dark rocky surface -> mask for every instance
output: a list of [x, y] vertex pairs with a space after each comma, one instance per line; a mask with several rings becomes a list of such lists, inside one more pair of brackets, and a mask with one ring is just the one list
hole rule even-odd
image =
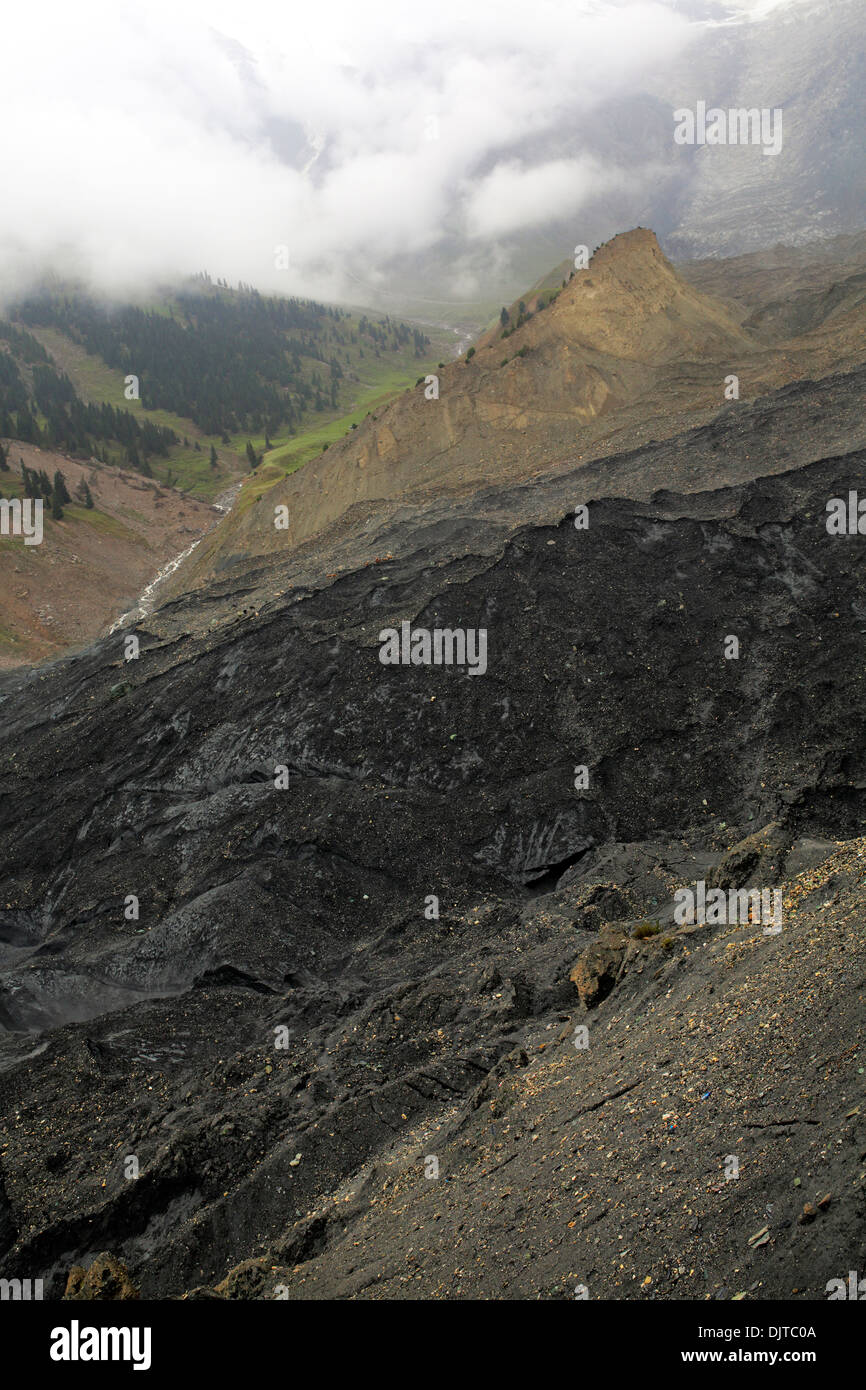
[[[169, 604], [140, 626], [141, 658], [124, 663], [121, 632], [68, 660], [0, 681], [0, 1116], [0, 1259], [4, 1274], [38, 1277], [60, 1298], [70, 1270], [110, 1251], [145, 1299], [213, 1289], [232, 1297], [571, 1297], [582, 1282], [594, 1297], [823, 1297], [826, 1280], [864, 1266], [863, 988], [866, 587], [860, 537], [827, 535], [825, 502], [864, 484], [863, 372], [792, 387], [679, 440], [469, 500], [382, 511], [369, 538], [343, 533], [290, 559], [240, 564], [202, 591]], [[673, 889], [716, 872], [721, 883], [786, 883], [784, 931], [673, 922]], [[380, 664], [378, 632], [406, 618], [416, 626], [487, 628], [488, 672]], [[605, 975], [587, 1009], [570, 974]], [[574, 505], [590, 500], [590, 529], [574, 529]], [[724, 1179], [728, 1154], [739, 1155], [741, 1178]], [[728, 634], [740, 638], [739, 660], [723, 657]], [[574, 790], [577, 766], [589, 768], [589, 789]], [[274, 787], [276, 766], [289, 768], [289, 787]]]

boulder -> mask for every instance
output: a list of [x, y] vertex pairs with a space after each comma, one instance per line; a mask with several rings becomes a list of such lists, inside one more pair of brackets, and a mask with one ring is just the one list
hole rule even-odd
[[136, 1300], [140, 1298], [140, 1292], [132, 1283], [127, 1268], [109, 1252], [100, 1252], [89, 1267], [73, 1266], [69, 1273], [63, 1300], [102, 1300], [109, 1301]]
[[612, 990], [618, 977], [627, 946], [627, 938], [621, 933], [610, 933], [593, 942], [581, 955], [569, 976], [576, 987], [582, 1003], [588, 1008], [596, 1007]]
[[771, 822], [730, 848], [706, 878], [707, 886], [725, 889], [768, 886], [780, 882], [787, 841], [787, 837], [779, 822]]

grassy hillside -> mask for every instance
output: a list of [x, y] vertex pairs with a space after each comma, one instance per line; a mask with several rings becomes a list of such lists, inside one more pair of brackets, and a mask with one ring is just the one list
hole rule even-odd
[[[15, 328], [37, 343], [83, 403], [111, 406], [136, 420], [171, 431], [171, 445], [160, 454], [131, 452], [119, 441], [104, 437], [95, 451], [104, 462], [137, 468], [141, 454], [152, 477], [204, 498], [212, 498], [250, 470], [249, 448], [272, 471], [262, 476], [280, 477], [338, 438], [369, 411], [407, 387], [439, 360], [452, 357], [459, 341], [451, 327], [411, 324], [359, 309], [350, 311], [304, 301], [262, 297], [246, 287], [236, 290], [202, 281], [147, 307], [100, 305], [82, 293], [53, 289], [20, 303], [14, 311]], [[42, 443], [61, 448], [68, 447], [33, 406]], [[132, 373], [139, 378], [139, 399], [127, 399], [124, 380]], [[18, 363], [29, 389], [27, 363]], [[71, 448], [76, 457], [88, 452]]]
[[[79, 396], [88, 402], [109, 404], [140, 419], [146, 419], [171, 430], [178, 436], [178, 443], [171, 447], [166, 460], [154, 459], [149, 460], [153, 476], [163, 483], [170, 483], [206, 500], [212, 499], [248, 467], [243, 457], [243, 447], [224, 446], [219, 436], [207, 436], [190, 420], [168, 410], [149, 408], [140, 400], [126, 400], [124, 393], [124, 377], [98, 357], [57, 329], [47, 326], [34, 326], [29, 330], [46, 349], [54, 362], [71, 380]], [[129, 466], [122, 448], [109, 448], [107, 462], [119, 466]], [[216, 468], [210, 468], [210, 448], [213, 443], [218, 459]]]
[[385, 390], [378, 390], [374, 387], [364, 393], [355, 409], [306, 432], [300, 436], [278, 444], [266, 453], [254, 476], [246, 482], [234, 507], [240, 514], [248, 509], [258, 497], [283, 478], [294, 472], [351, 432], [370, 414], [393, 400], [412, 384], [395, 372]]

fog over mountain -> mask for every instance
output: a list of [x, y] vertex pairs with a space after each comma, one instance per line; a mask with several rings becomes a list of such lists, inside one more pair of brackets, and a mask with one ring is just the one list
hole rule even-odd
[[[851, 230], [863, 223], [863, 0], [755, 0], [752, 4], [693, 0], [545, 0], [535, 5], [447, 2], [432, 8], [383, 3], [377, 24], [347, 0], [331, 0], [302, 12], [255, 0], [241, 9], [225, 3], [118, 5], [86, 0], [73, 10], [26, 6], [4, 19], [8, 47], [0, 173], [9, 211], [0, 230], [0, 292], [7, 297], [47, 270], [129, 295], [200, 269], [276, 292], [304, 293], [363, 304], [500, 298], [519, 289], [581, 242], [591, 246], [636, 223], [653, 226], [667, 251], [682, 255], [726, 254]], [[675, 145], [673, 110], [699, 102], [785, 110], [784, 148], [776, 160], [754, 147], [710, 148]]]

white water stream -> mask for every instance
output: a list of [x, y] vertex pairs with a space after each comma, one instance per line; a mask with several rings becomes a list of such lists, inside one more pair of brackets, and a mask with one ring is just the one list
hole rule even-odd
[[[160, 587], [169, 576], [174, 573], [213, 528], [212, 527], [183, 551], [165, 564], [143, 590], [134, 606], [121, 615], [108, 630], [110, 635], [130, 621], [139, 621], [153, 610], [157, 593]], [[221, 493], [211, 504], [224, 514], [229, 513], [240, 490], [240, 482]]]

